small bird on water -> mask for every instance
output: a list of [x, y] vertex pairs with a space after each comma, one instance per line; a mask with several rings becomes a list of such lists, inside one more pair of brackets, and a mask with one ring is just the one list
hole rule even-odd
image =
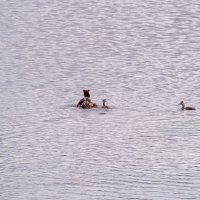
[[106, 101], [108, 100], [104, 99], [102, 100], [103, 104], [102, 108], [108, 109], [110, 107], [106, 105], [105, 106]]
[[185, 107], [185, 105], [184, 101], [182, 101], [178, 104], [183, 106], [182, 107], [181, 109], [184, 110], [196, 110], [196, 108], [194, 107]]

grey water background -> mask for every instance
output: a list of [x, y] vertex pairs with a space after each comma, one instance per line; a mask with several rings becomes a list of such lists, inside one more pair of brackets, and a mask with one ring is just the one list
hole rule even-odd
[[[140, 1], [132, 0], [99, 1], [95, 0], [47, 0], [43, 1], [31, 0], [27, 1], [19, 0], [0, 0], [0, 200], [57, 200], [114, 200], [118, 199], [155, 200], [177, 200], [181, 199], [200, 200], [200, 85], [200, 2], [196, 0], [144, 0]], [[82, 98], [82, 89], [91, 89], [91, 99], [99, 105], [99, 109], [89, 110], [82, 110], [75, 107], [76, 103]], [[185, 100], [187, 104], [197, 107], [196, 111], [180, 111], [179, 100]], [[104, 110], [100, 108], [103, 97], [107, 99], [110, 110]]]

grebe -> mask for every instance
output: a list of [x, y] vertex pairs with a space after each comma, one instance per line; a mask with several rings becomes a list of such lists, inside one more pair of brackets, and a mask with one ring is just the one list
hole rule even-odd
[[[81, 107], [83, 103], [89, 99], [90, 98], [90, 94], [89, 91], [91, 90], [83, 90], [83, 92], [84, 98], [79, 101], [77, 105], [77, 107]], [[85, 107], [85, 106], [84, 105], [84, 107]]]
[[106, 100], [107, 99], [104, 99], [102, 100], [103, 104], [102, 108], [108, 109], [109, 108], [106, 104], [105, 106]]
[[77, 107], [83, 108], [84, 109], [97, 108], [97, 104], [92, 102], [91, 103], [90, 95], [89, 91], [91, 90], [83, 90], [83, 92], [84, 98], [79, 101], [77, 105]]
[[184, 101], [182, 101], [178, 104], [181, 105], [182, 105], [182, 110], [197, 110], [193, 107], [185, 107], [185, 105]]

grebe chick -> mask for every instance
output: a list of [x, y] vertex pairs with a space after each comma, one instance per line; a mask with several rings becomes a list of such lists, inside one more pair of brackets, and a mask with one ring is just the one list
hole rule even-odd
[[182, 107], [181, 109], [184, 110], [197, 110], [193, 107], [185, 107], [185, 105], [184, 101], [182, 101], [178, 104], [183, 106]]
[[109, 107], [106, 105], [105, 104], [107, 100], [105, 99], [102, 100], [103, 104], [102, 108], [108, 109]]

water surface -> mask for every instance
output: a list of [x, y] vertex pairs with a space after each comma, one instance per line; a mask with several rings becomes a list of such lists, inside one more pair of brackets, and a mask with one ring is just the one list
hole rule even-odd
[[[157, 0], [139, 1], [134, 0], [98, 1], [85, 0], [49, 1], [40, 2], [35, 0], [23, 1], [12, 1], [0, 0], [0, 8], [0, 53], [0, 143], [1, 147], [0, 160], [0, 194], [1, 200], [31, 200], [35, 199], [52, 200], [56, 199], [91, 200], [123, 200], [127, 199], [148, 200], [173, 200], [200, 199], [200, 114], [199, 110], [200, 98], [200, 91], [199, 87], [200, 73], [199, 67], [200, 61], [200, 3], [196, 0], [187, 1], [169, 0], [162, 2]], [[107, 98], [110, 109], [81, 110], [74, 106], [82, 96], [82, 89], [91, 89], [91, 96], [93, 101], [100, 105], [103, 98]], [[196, 111], [182, 112], [177, 104], [183, 99], [188, 104], [197, 107]]]

